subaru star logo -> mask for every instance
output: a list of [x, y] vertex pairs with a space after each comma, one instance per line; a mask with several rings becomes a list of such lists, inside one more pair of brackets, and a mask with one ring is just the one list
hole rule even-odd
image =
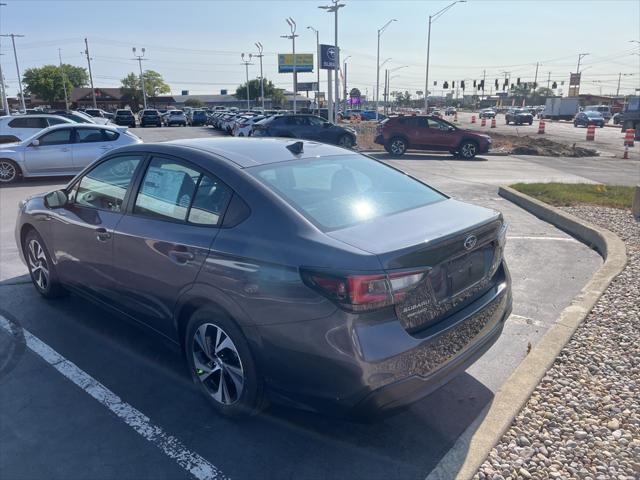
[[471, 235], [466, 238], [464, 242], [464, 246], [466, 250], [470, 250], [475, 247], [475, 246], [477, 242], [477, 238], [475, 235]]

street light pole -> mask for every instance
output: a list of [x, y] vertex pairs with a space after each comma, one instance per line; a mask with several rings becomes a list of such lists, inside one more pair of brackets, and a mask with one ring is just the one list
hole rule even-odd
[[317, 83], [316, 96], [315, 100], [318, 114], [319, 110], [319, 106], [320, 80], [320, 52], [319, 35], [319, 31], [311, 26], [306, 27], [314, 32], [315, 32], [316, 38], [317, 54], [316, 52], [317, 59], [316, 57], [317, 63]]
[[430, 50], [431, 24], [434, 22], [448, 10], [456, 4], [459, 3], [465, 3], [467, 0], [456, 0], [450, 4], [434, 14], [429, 16], [428, 25], [427, 53], [426, 62], [426, 71], [424, 103], [425, 109], [425, 113], [428, 113], [428, 105], [429, 83], [429, 72]]
[[[6, 115], [11, 115], [11, 113], [8, 104], [5, 88], [5, 81], [4, 76], [2, 72], [1, 61], [0, 62], [0, 90], [2, 102], [2, 109]], [[7, 5], [6, 3], [0, 3], [0, 8]], [[0, 13], [0, 27], [1, 25], [1, 20], [2, 16]], [[0, 56], [2, 55], [0, 52]], [[1, 34], [0, 37], [1, 40]]]
[[379, 89], [380, 60], [380, 40], [381, 36], [384, 31], [392, 22], [397, 21], [396, 19], [391, 19], [381, 28], [377, 32], [377, 51], [376, 74], [376, 86], [375, 99], [376, 121], [379, 119], [378, 113]]
[[24, 92], [22, 86], [19, 65], [18, 60], [15, 43], [15, 39], [16, 37], [20, 38], [25, 36], [23, 35], [18, 35], [13, 33], [9, 34], [2, 35], [2, 37], [9, 37], [12, 39], [12, 43], [15, 62], [18, 79], [20, 94], [22, 108], [25, 113], [26, 111], [26, 106], [24, 98]]
[[286, 20], [291, 30], [291, 35], [285, 35], [280, 37], [292, 40], [293, 66], [293, 113], [296, 114], [297, 110], [297, 59], [295, 49], [295, 39], [298, 35], [295, 34], [296, 28], [296, 24], [294, 20], [290, 16]]
[[[147, 59], [143, 58], [145, 54], [145, 50], [144, 46], [141, 50], [143, 55], [136, 55], [136, 47], [133, 47], [132, 49], [134, 57], [134, 60], [138, 60], [140, 72], [140, 79], [142, 88], [143, 100], [143, 104], [145, 111], [147, 108], [147, 99], [145, 86], [142, 67], [142, 61]], [[95, 98], [94, 101], [95, 104]]]
[[242, 62], [245, 66], [246, 74], [246, 83], [247, 105], [247, 110], [250, 110], [250, 91], [249, 87], [248, 66], [253, 64], [249, 62], [251, 61], [252, 55], [250, 52], [248, 55], [248, 60], [245, 60], [245, 53], [241, 53], [241, 56]]
[[[580, 71], [580, 65], [582, 58], [590, 54], [588, 53], [579, 53], [578, 57], [578, 61], [576, 71], [576, 75], [579, 75]], [[579, 78], [577, 86], [573, 87], [575, 88], [575, 96], [577, 97], [579, 94], [580, 79]]]
[[[338, 10], [347, 4], [340, 4], [338, 0], [331, 0], [332, 5], [326, 6], [319, 6], [318, 8], [326, 10], [329, 13], [334, 13], [334, 30], [335, 36], [334, 47], [338, 53], [338, 57], [336, 63], [336, 69], [334, 70], [335, 82], [335, 92], [334, 109], [337, 110], [339, 103], [339, 73], [340, 67], [339, 54], [340, 50], [338, 44]], [[334, 114], [334, 119], [338, 116]]]
[[351, 58], [351, 56], [348, 56], [344, 58], [343, 62], [344, 66], [343, 83], [343, 101], [344, 103], [343, 110], [346, 111], [348, 106], [347, 103], [347, 59]]
[[259, 53], [253, 56], [259, 57], [260, 65], [260, 77], [261, 97], [261, 103], [263, 112], [264, 114], [265, 108], [264, 88], [263, 65], [263, 48], [262, 43], [258, 42], [254, 44], [257, 48]]

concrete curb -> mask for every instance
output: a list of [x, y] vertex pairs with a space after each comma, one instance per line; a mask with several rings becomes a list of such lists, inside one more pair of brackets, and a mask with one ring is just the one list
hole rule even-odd
[[625, 243], [612, 233], [553, 207], [507, 187], [499, 187], [499, 195], [512, 202], [543, 220], [570, 234], [598, 251], [605, 261], [581, 291], [561, 313], [559, 319], [543, 336], [495, 395], [493, 400], [459, 438], [454, 445], [428, 476], [427, 480], [471, 479], [485, 460], [491, 450], [499, 441], [528, 400], [560, 352], [614, 278], [623, 270], [627, 261]]

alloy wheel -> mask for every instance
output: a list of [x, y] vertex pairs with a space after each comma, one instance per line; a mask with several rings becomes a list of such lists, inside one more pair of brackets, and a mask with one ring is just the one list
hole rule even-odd
[[32, 277], [37, 286], [40, 290], [45, 291], [49, 283], [49, 267], [44, 250], [37, 239], [33, 239], [29, 242], [28, 247], [27, 258]]
[[400, 155], [404, 153], [405, 149], [405, 145], [403, 141], [401, 140], [395, 140], [390, 144], [390, 149], [392, 154]]
[[11, 162], [5, 161], [0, 161], [0, 182], [9, 182], [13, 181], [16, 177], [17, 173], [16, 168]]
[[477, 148], [476, 150], [476, 145], [472, 143], [466, 143], [462, 146], [461, 150], [462, 156], [465, 158], [471, 158], [476, 155]]
[[223, 405], [230, 405], [236, 403], [242, 395], [245, 381], [244, 369], [236, 346], [227, 333], [219, 326], [209, 323], [205, 323], [198, 327], [193, 337], [193, 357], [196, 376], [214, 400]]

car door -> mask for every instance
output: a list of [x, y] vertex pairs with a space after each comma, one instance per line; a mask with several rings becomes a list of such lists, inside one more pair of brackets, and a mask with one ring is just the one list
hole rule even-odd
[[76, 170], [73, 165], [72, 156], [72, 147], [74, 140], [73, 127], [67, 128], [59, 128], [42, 134], [34, 139], [25, 149], [25, 162], [28, 171], [32, 174], [38, 174], [42, 175], [51, 174], [73, 174]]
[[114, 233], [114, 271], [120, 303], [139, 320], [167, 336], [172, 336], [174, 329], [172, 321], [174, 309], [178, 296], [192, 284], [208, 254], [210, 247], [218, 232], [218, 227], [231, 195], [231, 190], [216, 178], [185, 161], [170, 157], [156, 156], [151, 158], [128, 211], [118, 224]]
[[[105, 131], [105, 129], [97, 127], [88, 127], [84, 128], [75, 128], [75, 142], [72, 147], [72, 153], [73, 165], [77, 170], [81, 170], [96, 160], [104, 154], [113, 148], [113, 141], [120, 134]], [[113, 133], [116, 137], [108, 136], [108, 133]]]
[[447, 150], [456, 147], [459, 139], [455, 133], [455, 129], [444, 121], [439, 119], [431, 118], [426, 119], [428, 127], [426, 136], [427, 136], [430, 147], [439, 150]]
[[320, 117], [312, 116], [306, 117], [309, 124], [308, 129], [308, 135], [306, 138], [326, 143], [336, 143], [336, 131], [326, 124], [325, 120]]
[[57, 272], [62, 282], [111, 303], [113, 296], [112, 258], [113, 250], [113, 230], [122, 217], [122, 213], [132, 180], [144, 157], [140, 155], [121, 155], [102, 161], [75, 181], [67, 190], [69, 200], [64, 207], [51, 210], [49, 217], [54, 248], [50, 250], [55, 258]]

